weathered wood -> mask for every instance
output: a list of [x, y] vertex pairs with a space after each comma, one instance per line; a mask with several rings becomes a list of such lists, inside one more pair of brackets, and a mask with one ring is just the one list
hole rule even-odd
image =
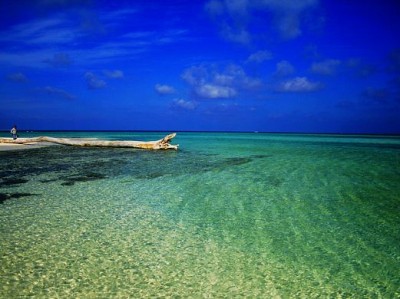
[[163, 149], [178, 149], [178, 145], [171, 145], [170, 142], [176, 135], [176, 133], [172, 133], [159, 140], [155, 141], [113, 141], [101, 140], [93, 138], [58, 138], [45, 136], [30, 138], [19, 138], [15, 140], [11, 138], [0, 138], [0, 143], [17, 144], [27, 144], [41, 142], [46, 142], [59, 144], [72, 146], [93, 147], [116, 147], [135, 148], [156, 150]]

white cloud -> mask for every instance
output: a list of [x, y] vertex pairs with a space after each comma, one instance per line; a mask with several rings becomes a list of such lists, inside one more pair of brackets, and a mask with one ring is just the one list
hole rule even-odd
[[218, 85], [210, 84], [205, 84], [197, 87], [196, 88], [196, 92], [199, 97], [204, 98], [212, 99], [221, 98], [229, 98], [234, 97], [237, 93], [237, 92], [233, 87], [227, 86]]
[[224, 6], [223, 2], [222, 2], [218, 0], [209, 0], [205, 5], [205, 10], [212, 15], [219, 15], [223, 14], [225, 9]]
[[317, 74], [326, 75], [331, 75], [335, 73], [336, 69], [340, 64], [341, 63], [340, 60], [330, 59], [323, 61], [317, 63], [317, 62], [312, 64], [311, 69], [312, 72]]
[[242, 1], [242, 0], [227, 1], [219, 0], [211, 0], [205, 4], [205, 9], [214, 20], [216, 24], [220, 27], [221, 34], [225, 39], [244, 44], [249, 43], [251, 38], [246, 26], [247, 4], [247, 0]]
[[197, 107], [197, 103], [193, 101], [187, 101], [183, 99], [176, 99], [172, 102], [171, 107], [173, 108], [177, 108], [187, 110], [195, 110]]
[[231, 74], [222, 74], [218, 73], [214, 75], [214, 79], [213, 80], [216, 84], [221, 85], [231, 85], [234, 83], [235, 77]]
[[175, 90], [172, 86], [160, 84], [156, 84], [155, 87], [155, 91], [159, 94], [161, 95], [172, 94], [176, 91]]
[[101, 89], [106, 87], [106, 83], [105, 81], [98, 78], [94, 73], [90, 72], [86, 72], [85, 75], [86, 82], [89, 89]]
[[238, 88], [239, 89], [249, 90], [253, 90], [258, 88], [261, 87], [262, 83], [260, 79], [252, 77], [247, 75], [243, 68], [237, 65], [231, 64], [224, 70], [224, 73], [228, 75], [233, 77], [233, 80], [231, 81], [231, 85]]
[[241, 84], [244, 89], [249, 90], [255, 90], [261, 88], [263, 84], [261, 80], [260, 79], [248, 77], [246, 76], [247, 77], [243, 78]]
[[272, 59], [272, 53], [268, 51], [264, 50], [263, 51], [259, 51], [252, 54], [248, 57], [247, 62], [251, 62], [260, 63], [265, 61], [268, 60]]
[[196, 66], [185, 70], [182, 75], [182, 79], [188, 83], [192, 90], [192, 94], [196, 97], [206, 99], [215, 99], [222, 98], [224, 99], [236, 97], [240, 91], [247, 90], [253, 90], [260, 87], [262, 85], [259, 79], [248, 76], [240, 66], [234, 65], [229, 65], [222, 71], [217, 70], [215, 67], [211, 66], [208, 67], [204, 66]]
[[244, 28], [235, 28], [225, 24], [222, 25], [222, 31], [221, 29], [222, 34], [225, 38], [226, 39], [235, 42], [243, 44], [246, 44], [250, 42], [251, 38], [249, 32]]
[[310, 92], [315, 91], [321, 88], [321, 84], [316, 82], [311, 81], [305, 77], [297, 77], [292, 79], [291, 79], [280, 83], [277, 87], [277, 91], [284, 92]]
[[298, 14], [296, 13], [287, 13], [277, 21], [278, 25], [277, 26], [283, 38], [290, 39], [300, 36], [302, 32], [300, 28], [300, 19]]
[[276, 66], [276, 70], [275, 74], [278, 76], [287, 76], [293, 74], [295, 70], [291, 63], [285, 60], [281, 60], [283, 61], [278, 62]]
[[184, 70], [184, 71], [182, 75], [182, 79], [191, 85], [198, 85], [203, 84], [205, 80], [208, 80], [209, 75], [207, 69], [203, 66], [194, 66]]
[[105, 70], [104, 69], [103, 74], [109, 78], [114, 79], [120, 79], [124, 78], [124, 73], [120, 70]]

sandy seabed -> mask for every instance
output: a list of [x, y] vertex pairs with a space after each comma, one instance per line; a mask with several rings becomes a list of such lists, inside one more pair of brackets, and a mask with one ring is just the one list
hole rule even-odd
[[[55, 146], [28, 151], [0, 151], [0, 298], [234, 298], [400, 298], [399, 196], [400, 190], [400, 141], [399, 137], [327, 136], [227, 133], [182, 133], [179, 138], [184, 150], [167, 152], [106, 148], [87, 148]], [[96, 137], [100, 139], [157, 139], [153, 133], [110, 132], [87, 135], [80, 133], [50, 133], [56, 136], [79, 137]], [[26, 145], [17, 148], [33, 148]]]

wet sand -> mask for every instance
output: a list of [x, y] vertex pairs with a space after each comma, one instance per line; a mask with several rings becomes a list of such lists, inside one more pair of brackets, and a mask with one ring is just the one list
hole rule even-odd
[[0, 143], [0, 152], [3, 151], [7, 151], [24, 150], [29, 149], [40, 148], [49, 146], [53, 146], [54, 144], [49, 143], [45, 142], [34, 142], [32, 143], [21, 144], [15, 143]]

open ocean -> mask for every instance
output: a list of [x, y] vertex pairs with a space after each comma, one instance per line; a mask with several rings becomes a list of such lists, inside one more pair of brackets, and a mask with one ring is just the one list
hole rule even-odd
[[[400, 136], [315, 135], [248, 133], [178, 133], [171, 144], [181, 144], [178, 151], [150, 151], [133, 149], [83, 148], [54, 145], [46, 148], [0, 152], [0, 298], [325, 298], [400, 298]], [[158, 140], [168, 133], [122, 132], [53, 132], [27, 133], [21, 132], [21, 136], [95, 137], [116, 140]]]

